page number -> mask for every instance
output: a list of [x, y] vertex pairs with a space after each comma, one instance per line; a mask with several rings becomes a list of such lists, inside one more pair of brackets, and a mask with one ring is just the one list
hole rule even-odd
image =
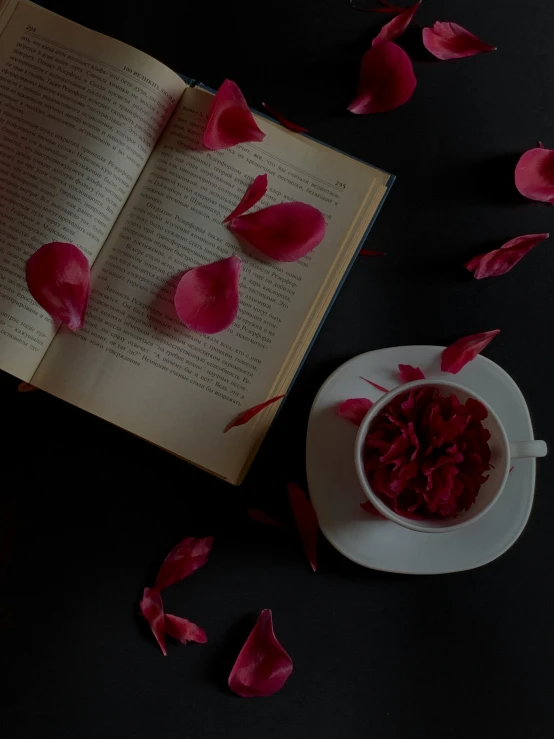
[[30, 26], [32, 25], [27, 25], [25, 31], [26, 29], [26, 32], [36, 33], [36, 27]]
[[342, 182], [338, 181], [337, 180], [335, 186], [341, 189], [346, 189], [346, 184]]

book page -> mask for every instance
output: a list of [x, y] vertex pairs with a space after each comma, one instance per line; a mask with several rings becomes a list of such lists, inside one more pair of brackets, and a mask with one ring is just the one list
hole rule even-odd
[[29, 256], [44, 243], [62, 241], [78, 244], [92, 263], [99, 252], [185, 87], [184, 81], [160, 63], [126, 45], [85, 28], [29, 3], [9, 0], [0, 6], [0, 368], [29, 381], [57, 330], [53, 320], [34, 302], [25, 285], [25, 264]]
[[[224, 427], [238, 412], [286, 390], [363, 235], [385, 192], [388, 175], [305, 138], [290, 133], [261, 117], [256, 120], [267, 136], [262, 143], [239, 145], [227, 150], [207, 151], [200, 144], [213, 95], [196, 87], [188, 89], [94, 267], [94, 287], [84, 328], [75, 334], [61, 330], [33, 379], [35, 384], [236, 483], [259, 442], [278, 406], [273, 406], [246, 425], [223, 434]], [[257, 256], [241, 245], [221, 222], [236, 205], [255, 176], [267, 172], [270, 188], [258, 207], [289, 200], [301, 200], [320, 208], [328, 222], [325, 239], [312, 253], [295, 263], [277, 263]], [[176, 283], [186, 269], [237, 253], [243, 259], [239, 315], [231, 328], [214, 336], [190, 332], [177, 319], [172, 301]]]

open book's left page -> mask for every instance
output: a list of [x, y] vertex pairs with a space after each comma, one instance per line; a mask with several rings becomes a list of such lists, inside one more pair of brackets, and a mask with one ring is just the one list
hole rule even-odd
[[3, 0], [0, 9], [0, 368], [29, 382], [55, 335], [56, 325], [29, 295], [25, 281], [25, 262], [40, 245], [53, 241], [71, 242], [81, 247], [93, 264], [186, 86], [176, 74], [154, 59], [122, 43], [85, 28], [33, 4], [16, 0]]

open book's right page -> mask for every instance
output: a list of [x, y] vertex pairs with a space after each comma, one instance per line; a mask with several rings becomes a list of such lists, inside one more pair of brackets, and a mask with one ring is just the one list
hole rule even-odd
[[[76, 334], [61, 330], [31, 382], [71, 402], [232, 481], [237, 483], [266, 430], [277, 407], [270, 408], [250, 423], [223, 435], [224, 426], [241, 410], [287, 390], [368, 225], [385, 195], [389, 175], [261, 119], [256, 120], [266, 135], [262, 143], [239, 145], [225, 151], [205, 151], [200, 142], [214, 95], [199, 88], [187, 88], [173, 119], [149, 162], [94, 267], [92, 295], [84, 328]], [[255, 176], [264, 172], [269, 176], [269, 189], [258, 208], [286, 200], [299, 200], [317, 206], [327, 218], [327, 231], [323, 242], [308, 256], [295, 263], [274, 263], [247, 252], [221, 222], [236, 205]], [[179, 276], [188, 268], [226, 257], [235, 252], [243, 259], [239, 316], [230, 329], [212, 337], [187, 331], [174, 314], [173, 295]]]

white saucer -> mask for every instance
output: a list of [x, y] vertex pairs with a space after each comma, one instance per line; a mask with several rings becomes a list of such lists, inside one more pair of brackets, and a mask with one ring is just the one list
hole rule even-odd
[[366, 500], [356, 476], [354, 465], [354, 444], [357, 428], [351, 423], [336, 416], [336, 405], [347, 398], [364, 397], [376, 400], [383, 394], [361, 379], [361, 375], [389, 389], [398, 385], [398, 363], [409, 364], [420, 368], [428, 379], [453, 379], [482, 396], [498, 414], [505, 427], [509, 441], [533, 440], [533, 430], [526, 402], [518, 387], [508, 374], [493, 362], [481, 356], [469, 363], [455, 376], [440, 372], [440, 357], [443, 347], [425, 346], [405, 346], [372, 351], [355, 357], [336, 370], [322, 386], [312, 406], [308, 428], [306, 459], [309, 490], [322, 532], [331, 544], [346, 557], [363, 566], [384, 571], [409, 574], [437, 574], [468, 570], [487, 564], [505, 553], [519, 537], [527, 522], [533, 502], [535, 479], [535, 459], [516, 459], [503, 493], [493, 508], [480, 519], [465, 527], [451, 532], [430, 534], [415, 532], [367, 513], [359, 505]]

